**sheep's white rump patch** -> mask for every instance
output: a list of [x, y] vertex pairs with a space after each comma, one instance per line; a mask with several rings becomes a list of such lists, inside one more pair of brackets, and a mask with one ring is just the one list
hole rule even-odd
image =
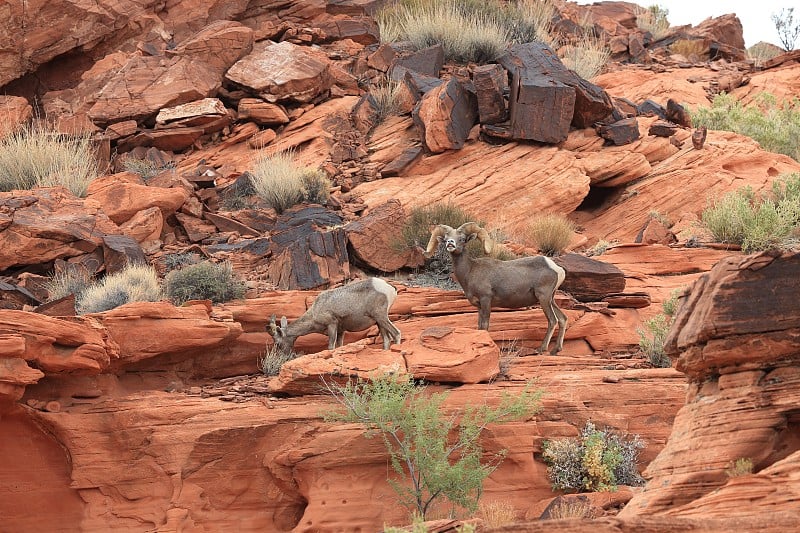
[[551, 269], [557, 273], [558, 277], [558, 283], [556, 284], [556, 288], [560, 287], [563, 282], [565, 278], [565, 271], [562, 267], [558, 265], [550, 258], [545, 256], [545, 260], [547, 264]]
[[387, 298], [388, 304], [387, 308], [391, 308], [391, 307], [397, 296], [397, 292], [395, 288], [387, 282], [379, 278], [371, 278], [372, 287], [377, 291], [384, 294]]

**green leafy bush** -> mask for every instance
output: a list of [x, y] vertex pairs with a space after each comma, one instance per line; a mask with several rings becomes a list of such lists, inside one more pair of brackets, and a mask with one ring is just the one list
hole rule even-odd
[[644, 481], [637, 470], [639, 452], [645, 445], [637, 435], [627, 437], [611, 429], [599, 430], [591, 422], [587, 422], [578, 438], [548, 440], [543, 443], [543, 457], [548, 467], [548, 474], [554, 490], [563, 490], [569, 492], [583, 492], [615, 490], [618, 484], [633, 486], [643, 485]]
[[748, 187], [731, 192], [712, 202], [702, 213], [702, 222], [717, 242], [736, 244], [746, 253], [773, 248], [785, 248], [795, 245], [798, 240], [798, 228], [800, 224], [800, 172], [781, 176], [774, 182], [771, 193], [758, 196]]
[[76, 309], [79, 314], [95, 313], [109, 310], [131, 302], [148, 301], [159, 301], [163, 297], [157, 273], [150, 265], [130, 264], [120, 271], [106, 276], [81, 292], [76, 301]]
[[410, 376], [382, 376], [370, 381], [348, 381], [346, 385], [326, 383], [329, 392], [345, 409], [345, 413], [329, 413], [325, 418], [330, 421], [358, 422], [364, 426], [366, 438], [380, 436], [385, 444], [396, 478], [387, 479], [400, 498], [401, 503], [424, 518], [434, 502], [444, 498], [456, 506], [475, 512], [481, 492], [483, 482], [499, 464], [504, 453], [495, 454], [488, 463], [481, 463], [484, 453], [479, 441], [483, 430], [489, 425], [530, 417], [538, 411], [542, 393], [528, 384], [518, 395], [504, 395], [497, 407], [481, 406], [467, 406], [459, 413], [443, 413], [442, 406], [447, 394], [441, 393], [428, 394], [423, 386], [416, 385]]
[[570, 243], [575, 228], [574, 224], [561, 214], [534, 214], [528, 227], [528, 235], [541, 253], [547, 256], [555, 256], [561, 254]]
[[674, 318], [677, 307], [680, 290], [675, 290], [669, 298], [662, 303], [662, 312], [644, 322], [644, 328], [636, 329], [639, 336], [639, 345], [640, 349], [653, 367], [660, 368], [667, 368], [671, 366], [671, 361], [665, 352], [665, 342]]
[[763, 149], [777, 153], [781, 153], [800, 161], [800, 99], [794, 98], [792, 102], [784, 102], [779, 105], [773, 95], [764, 92], [756, 99], [755, 104], [746, 107], [733, 96], [721, 92], [714, 98], [711, 107], [702, 107], [690, 112], [695, 127], [705, 126], [709, 129], [732, 131], [750, 137], [758, 142]]
[[245, 286], [243, 282], [235, 278], [232, 267], [229, 262], [219, 263], [213, 263], [209, 261], [204, 261], [192, 264], [170, 271], [166, 276], [164, 281], [165, 291], [168, 297], [178, 306], [190, 300], [210, 300], [214, 303], [220, 303], [243, 297], [245, 292]]
[[9, 134], [0, 141], [0, 190], [5, 191], [31, 189], [35, 187], [46, 187], [63, 186], [79, 197], [85, 196], [89, 183], [98, 177], [100, 172], [95, 157], [90, 135], [66, 135], [37, 126], [29, 126]]
[[271, 155], [260, 155], [257, 159], [251, 176], [252, 184], [256, 194], [271, 207], [280, 213], [293, 206], [302, 202], [325, 204], [330, 196], [330, 182], [321, 170], [301, 166], [296, 163], [291, 152], [279, 152]]

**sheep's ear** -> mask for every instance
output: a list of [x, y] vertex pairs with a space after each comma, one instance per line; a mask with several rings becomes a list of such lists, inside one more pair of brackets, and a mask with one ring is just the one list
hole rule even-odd
[[282, 316], [281, 319], [281, 329], [285, 331], [288, 327], [288, 321], [286, 317], [287, 316]]

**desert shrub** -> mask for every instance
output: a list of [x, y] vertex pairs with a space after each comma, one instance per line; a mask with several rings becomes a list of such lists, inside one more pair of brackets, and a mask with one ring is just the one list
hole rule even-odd
[[777, 103], [775, 97], [767, 93], [763, 93], [755, 100], [755, 104], [746, 107], [733, 96], [723, 93], [714, 97], [711, 107], [700, 107], [691, 112], [692, 122], [696, 127], [705, 126], [709, 129], [732, 131], [750, 137], [758, 142], [763, 149], [777, 153], [781, 153], [800, 161], [800, 99], [795, 98], [790, 102]]
[[731, 462], [726, 469], [726, 475], [731, 478], [752, 474], [754, 465], [751, 459], [747, 458], [740, 458]]
[[794, 7], [789, 7], [771, 15], [771, 19], [777, 31], [784, 50], [788, 52], [794, 50], [794, 46], [797, 39], [800, 34], [800, 20], [794, 21]]
[[171, 161], [161, 164], [146, 158], [141, 159], [127, 155], [122, 160], [122, 166], [125, 171], [136, 173], [146, 181], [161, 173], [162, 171], [176, 168], [175, 162]]
[[59, 271], [53, 274], [43, 285], [48, 294], [48, 301], [54, 301], [74, 293], [76, 300], [83, 292], [87, 288], [92, 285], [93, 279], [88, 270], [82, 267], [70, 267]]
[[769, 43], [764, 42], [760, 42], [750, 47], [746, 51], [746, 57], [754, 62], [754, 66], [761, 67], [764, 62], [781, 54], [781, 50], [777, 47]]
[[665, 36], [668, 32], [670, 25], [668, 18], [669, 10], [663, 7], [658, 5], [652, 5], [648, 7], [638, 10], [636, 23], [641, 30], [650, 32], [655, 41]]
[[368, 381], [349, 381], [344, 385], [326, 383], [328, 391], [344, 409], [344, 413], [329, 413], [325, 418], [330, 421], [358, 422], [364, 426], [366, 438], [380, 436], [385, 444], [395, 476], [388, 480], [405, 507], [424, 518], [434, 502], [444, 499], [456, 506], [475, 513], [484, 480], [496, 469], [503, 457], [503, 452], [493, 455], [488, 462], [482, 462], [484, 452], [480, 443], [480, 436], [487, 425], [528, 418], [538, 411], [542, 392], [534, 389], [530, 383], [517, 395], [504, 394], [496, 408], [487, 405], [469, 406], [457, 413], [443, 413], [442, 406], [447, 393], [429, 394], [409, 376], [395, 376], [387, 375]]
[[266, 347], [263, 357], [259, 361], [259, 367], [263, 374], [270, 376], [274, 376], [278, 375], [283, 364], [288, 361], [298, 356], [294, 351], [292, 351], [285, 353], [278, 349], [275, 344], [271, 344]]
[[438, 224], [443, 224], [456, 228], [467, 222], [473, 221], [483, 225], [482, 221], [462, 208], [448, 201], [449, 202], [438, 202], [425, 206], [414, 207], [410, 209], [409, 215], [406, 219], [401, 230], [401, 240], [397, 245], [398, 249], [420, 247], [425, 248], [431, 236], [431, 227]]
[[674, 42], [669, 48], [672, 53], [681, 55], [690, 60], [698, 60], [705, 55], [706, 48], [701, 40], [679, 39]]
[[191, 253], [171, 253], [163, 256], [163, 261], [167, 272], [189, 265], [199, 262], [197, 254]]
[[797, 244], [800, 221], [800, 173], [786, 174], [774, 181], [771, 193], [757, 196], [748, 186], [727, 194], [711, 202], [701, 215], [702, 221], [716, 242], [729, 243], [738, 245], [747, 253], [774, 248], [786, 248]]
[[563, 490], [569, 492], [589, 492], [603, 490], [615, 490], [618, 484], [633, 486], [643, 485], [644, 481], [637, 470], [639, 452], [645, 445], [637, 435], [627, 436], [610, 429], [600, 430], [591, 422], [587, 422], [579, 437], [549, 440], [543, 443], [543, 457], [548, 467], [548, 474], [554, 490]]
[[616, 241], [607, 241], [601, 239], [591, 248], [586, 251], [586, 255], [590, 257], [594, 256], [598, 256], [603, 254], [610, 248], [619, 243]]
[[252, 175], [252, 182], [255, 192], [262, 200], [279, 213], [301, 202], [307, 202], [325, 204], [329, 197], [331, 184], [322, 171], [299, 165], [295, 162], [291, 152], [279, 152], [269, 155], [259, 154]]
[[636, 330], [639, 337], [639, 346], [641, 351], [649, 361], [651, 365], [657, 368], [667, 368], [671, 366], [671, 361], [665, 352], [665, 342], [674, 318], [679, 299], [680, 289], [674, 290], [669, 298], [662, 303], [662, 312], [649, 319], [644, 322], [644, 327]]
[[81, 292], [76, 301], [76, 309], [79, 314], [96, 313], [112, 309], [131, 302], [150, 301], [159, 301], [163, 297], [157, 273], [150, 265], [129, 264], [123, 270], [106, 276]]
[[63, 186], [76, 196], [81, 197], [85, 196], [89, 183], [96, 178], [100, 173], [89, 135], [68, 135], [55, 132], [41, 126], [28, 126], [11, 133], [0, 141], [0, 190], [5, 191], [31, 189], [35, 187], [46, 187]]
[[560, 57], [564, 65], [586, 80], [590, 80], [599, 74], [608, 62], [611, 55], [611, 51], [604, 41], [590, 32], [586, 32], [573, 44], [562, 47], [559, 51]]
[[538, 214], [533, 216], [528, 227], [528, 234], [530, 238], [542, 254], [549, 256], [554, 256], [558, 255], [564, 251], [571, 241], [573, 232], [575, 228], [574, 224], [562, 215], [553, 213], [548, 214]]
[[171, 271], [164, 279], [165, 293], [178, 306], [190, 300], [200, 300], [207, 299], [215, 303], [220, 303], [243, 297], [245, 292], [245, 284], [235, 277], [230, 263], [213, 263], [209, 261], [204, 261]]

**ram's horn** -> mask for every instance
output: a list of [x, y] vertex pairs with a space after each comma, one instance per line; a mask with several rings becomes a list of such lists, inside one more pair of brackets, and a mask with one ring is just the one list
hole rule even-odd
[[480, 241], [483, 243], [484, 251], [487, 255], [491, 254], [494, 244], [487, 231], [478, 224], [474, 222], [468, 222], [461, 225], [458, 230], [465, 234], [475, 234]]
[[431, 231], [431, 236], [424, 254], [425, 258], [429, 258], [433, 255], [437, 248], [439, 243], [438, 239], [452, 229], [451, 227], [444, 225], [438, 225], [433, 227]]

